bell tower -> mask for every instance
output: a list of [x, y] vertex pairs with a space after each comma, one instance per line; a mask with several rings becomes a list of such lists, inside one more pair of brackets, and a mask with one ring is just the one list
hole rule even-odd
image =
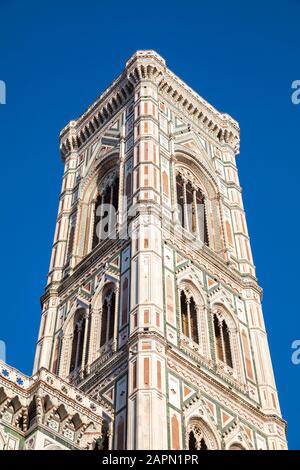
[[46, 368], [99, 403], [110, 418], [107, 447], [113, 449], [286, 449], [285, 424], [281, 416], [261, 306], [261, 290], [256, 279], [235, 158], [239, 152], [239, 125], [233, 118], [216, 110], [167, 68], [165, 60], [152, 50], [136, 52], [128, 61], [124, 70], [104, 93], [76, 120], [72, 121], [61, 131], [60, 140], [64, 172], [47, 285], [42, 300], [42, 314], [34, 370]]

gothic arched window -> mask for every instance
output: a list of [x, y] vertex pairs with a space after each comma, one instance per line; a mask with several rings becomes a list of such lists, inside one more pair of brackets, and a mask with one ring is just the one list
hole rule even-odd
[[179, 215], [179, 220], [183, 228], [193, 234], [196, 238], [200, 239], [203, 243], [208, 244], [208, 239], [207, 224], [205, 208], [205, 200], [200, 188], [196, 185], [194, 181], [190, 181], [187, 177], [185, 177], [179, 172], [176, 176], [177, 204]]
[[83, 359], [83, 349], [85, 330], [85, 321], [84, 310], [78, 310], [74, 317], [74, 324], [72, 342], [72, 347], [70, 367], [70, 373], [74, 372], [82, 367]]
[[196, 418], [192, 418], [187, 428], [186, 441], [186, 445], [188, 449], [192, 451], [199, 450], [217, 449], [218, 445], [214, 436], [211, 430], [203, 420]]
[[186, 336], [191, 339], [195, 342], [199, 344], [198, 323], [196, 305], [193, 296], [188, 296], [184, 290], [181, 290], [180, 295], [180, 301], [181, 321], [182, 333]]
[[109, 176], [103, 184], [103, 190], [98, 196], [95, 204], [94, 227], [92, 248], [95, 248], [101, 240], [108, 238], [117, 223], [116, 216], [118, 210], [119, 190], [119, 177], [114, 174]]
[[197, 441], [196, 439], [193, 431], [192, 430], [189, 434], [189, 450], [193, 450], [191, 451], [197, 450]]
[[36, 401], [36, 397], [34, 396], [28, 408], [28, 428], [29, 428], [35, 424], [37, 420], [37, 410]]
[[215, 314], [214, 313], [213, 318], [214, 331], [216, 350], [217, 359], [225, 363], [230, 367], [233, 368], [232, 354], [231, 347], [230, 334], [227, 323], [223, 317]]
[[204, 438], [202, 437], [201, 437], [197, 439], [195, 436], [194, 431], [191, 431], [189, 434], [189, 450], [206, 450], [208, 449]]
[[112, 340], [114, 335], [115, 316], [116, 302], [116, 295], [113, 287], [111, 286], [106, 289], [103, 297], [102, 306], [101, 326], [100, 347], [104, 346], [106, 344]]

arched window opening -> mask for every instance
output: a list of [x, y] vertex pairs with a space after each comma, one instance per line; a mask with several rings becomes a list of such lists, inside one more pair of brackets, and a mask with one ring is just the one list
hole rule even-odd
[[179, 215], [178, 216], [180, 224], [184, 227], [186, 226], [185, 214], [184, 207], [184, 195], [183, 182], [182, 178], [178, 175], [176, 177], [177, 203]]
[[213, 320], [215, 340], [216, 352], [217, 359], [225, 363], [230, 367], [233, 368], [232, 354], [231, 350], [230, 333], [226, 321], [222, 318], [214, 314]]
[[186, 193], [185, 197], [186, 201], [187, 209], [187, 227], [189, 231], [195, 235], [197, 231], [195, 213], [196, 215], [195, 208], [195, 207], [193, 203], [193, 187], [191, 183], [187, 181], [184, 185], [184, 189]]
[[37, 419], [37, 410], [36, 401], [35, 396], [28, 407], [28, 429], [36, 423]]
[[93, 240], [92, 249], [98, 245], [100, 241], [106, 239], [111, 233], [114, 229], [117, 221], [116, 217], [118, 209], [119, 195], [119, 176], [110, 177], [107, 181], [102, 192], [98, 196], [96, 200], [95, 206], [94, 223]]
[[16, 419], [16, 425], [22, 432], [25, 429], [26, 425], [25, 412], [23, 411], [20, 416]]
[[196, 306], [193, 296], [187, 296], [186, 292], [182, 290], [180, 293], [180, 299], [181, 319], [182, 333], [186, 336], [191, 339], [196, 343], [199, 344], [198, 324], [198, 320]]
[[108, 317], [107, 319], [108, 313], [108, 302], [106, 298], [103, 303], [102, 310], [102, 317], [101, 330], [101, 334], [100, 347], [101, 347], [106, 343], [107, 331], [107, 327]]
[[199, 235], [201, 240], [207, 245], [208, 245], [208, 236], [207, 221], [205, 209], [205, 199], [203, 194], [201, 192], [199, 188], [196, 192], [196, 202], [197, 212], [196, 216], [198, 219]]
[[187, 441], [188, 449], [193, 451], [198, 450], [208, 450], [207, 440], [205, 432], [203, 427], [201, 423], [196, 422], [191, 426], [189, 426], [187, 437]]
[[83, 350], [85, 330], [85, 319], [83, 310], [79, 310], [74, 317], [74, 325], [72, 343], [71, 361], [70, 366], [70, 373], [71, 373], [81, 368], [83, 360]]
[[185, 294], [184, 291], [181, 291], [180, 298], [181, 313], [182, 325], [182, 332], [185, 336], [189, 336], [188, 314], [187, 305], [187, 299]]
[[179, 221], [183, 228], [193, 234], [196, 238], [200, 239], [203, 243], [208, 244], [208, 236], [206, 215], [205, 208], [205, 199], [200, 189], [196, 186], [194, 181], [190, 181], [188, 178], [184, 177], [179, 173], [177, 173], [176, 178], [177, 202]]
[[103, 298], [102, 307], [101, 331], [100, 342], [100, 348], [106, 344], [112, 340], [114, 335], [115, 318], [116, 300], [116, 295], [113, 287], [109, 287], [106, 292]]
[[109, 439], [108, 430], [105, 430], [102, 443], [101, 450], [109, 450]]
[[196, 439], [193, 431], [192, 430], [189, 434], [189, 450], [197, 450], [197, 441]]
[[190, 312], [191, 332], [191, 336], [194, 342], [199, 343], [198, 328], [197, 314], [195, 302], [192, 296], [190, 299]]
[[199, 450], [206, 450], [208, 449], [206, 443], [204, 439], [202, 438], [200, 442], [200, 445]]
[[216, 353], [217, 357], [219, 360], [223, 360], [223, 353], [222, 342], [221, 331], [218, 318], [215, 314], [214, 316], [214, 329], [215, 335]]
[[48, 413], [48, 412], [53, 406], [53, 405], [49, 396], [50, 395], [46, 395], [46, 397], [44, 397], [43, 402], [43, 409], [44, 413]]
[[224, 344], [225, 358], [225, 362], [232, 368], [233, 366], [231, 350], [230, 339], [228, 327], [225, 321], [226, 320], [223, 320], [222, 325], [223, 338]]

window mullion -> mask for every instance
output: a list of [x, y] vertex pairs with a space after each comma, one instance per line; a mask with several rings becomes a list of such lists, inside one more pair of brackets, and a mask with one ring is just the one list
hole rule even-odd
[[219, 326], [220, 324], [220, 334], [221, 338], [222, 352], [222, 359], [225, 364], [226, 362], [226, 358], [225, 345], [223, 333], [223, 321], [220, 321]]
[[190, 310], [190, 299], [187, 299], [187, 316], [188, 326], [188, 330], [189, 338], [192, 339], [191, 329], [191, 325]]
[[187, 183], [185, 179], [183, 182], [183, 193], [184, 211], [184, 227], [188, 232], [189, 230], [189, 223], [188, 216], [187, 199], [186, 187]]
[[100, 242], [102, 239], [103, 221], [103, 213], [104, 197], [104, 193], [101, 194], [100, 211], [101, 215], [100, 216], [101, 218], [99, 224], [99, 238], [98, 242]]
[[196, 231], [196, 236], [199, 240], [200, 239], [199, 226], [198, 214], [197, 201], [197, 192], [196, 188], [193, 188], [193, 197], [194, 213], [193, 215], [195, 223]]
[[75, 369], [77, 369], [78, 365], [79, 348], [81, 337], [81, 326], [78, 322], [76, 326], [77, 330], [77, 339], [76, 350], [75, 365]]
[[110, 315], [111, 304], [110, 301], [107, 301], [107, 313], [106, 330], [106, 344], [108, 343], [109, 339], [110, 323], [111, 320]]

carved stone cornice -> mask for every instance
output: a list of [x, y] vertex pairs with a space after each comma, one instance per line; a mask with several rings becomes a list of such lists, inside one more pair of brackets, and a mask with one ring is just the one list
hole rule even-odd
[[229, 145], [237, 154], [239, 151], [239, 126], [237, 122], [227, 114], [219, 112], [211, 105], [193, 90], [168, 68], [164, 59], [153, 50], [145, 50], [143, 51], [137, 51], [129, 60], [126, 64], [127, 76], [134, 86], [138, 84], [141, 80], [153, 80], [157, 85], [160, 93], [164, 96], [176, 107], [180, 109], [180, 112], [186, 114], [197, 126], [201, 128], [219, 143]]
[[220, 145], [229, 145], [236, 154], [239, 152], [239, 127], [237, 122], [227, 114], [219, 112], [194, 91], [170, 70], [166, 66], [166, 61], [153, 50], [138, 51], [127, 61], [125, 69], [113, 82], [77, 120], [72, 121], [60, 132], [60, 147], [63, 160], [73, 152], [78, 152], [82, 146], [110, 121], [131, 98], [135, 87], [143, 80], [150, 80], [155, 82], [161, 95], [163, 96], [192, 122], [206, 133]]
[[[77, 445], [82, 448], [81, 441], [75, 441], [69, 438], [64, 432], [66, 428], [76, 416], [80, 419], [81, 423], [78, 429], [80, 430], [80, 436], [89, 441], [91, 436], [88, 430], [89, 426], [93, 425], [93, 436], [100, 436], [104, 422], [113, 413], [108, 413], [107, 407], [105, 407], [105, 413], [101, 404], [84, 394], [69, 383], [46, 370], [42, 367], [33, 377], [28, 377], [4, 363], [0, 361], [0, 383], [4, 396], [0, 408], [1, 416], [12, 402], [16, 403], [13, 407], [13, 417], [9, 425], [15, 431], [19, 434], [26, 436], [26, 432], [32, 433], [35, 427], [43, 427], [46, 432], [54, 432], [58, 440], [62, 439], [63, 443], [68, 442], [72, 445]], [[64, 416], [60, 415], [58, 428], [53, 430], [49, 422], [62, 408], [64, 409]], [[35, 402], [36, 409], [36, 421], [31, 423], [28, 418], [31, 405]], [[46, 409], [44, 405], [46, 401], [50, 403], [50, 407]], [[24, 420], [21, 426], [19, 419], [24, 416]]]

